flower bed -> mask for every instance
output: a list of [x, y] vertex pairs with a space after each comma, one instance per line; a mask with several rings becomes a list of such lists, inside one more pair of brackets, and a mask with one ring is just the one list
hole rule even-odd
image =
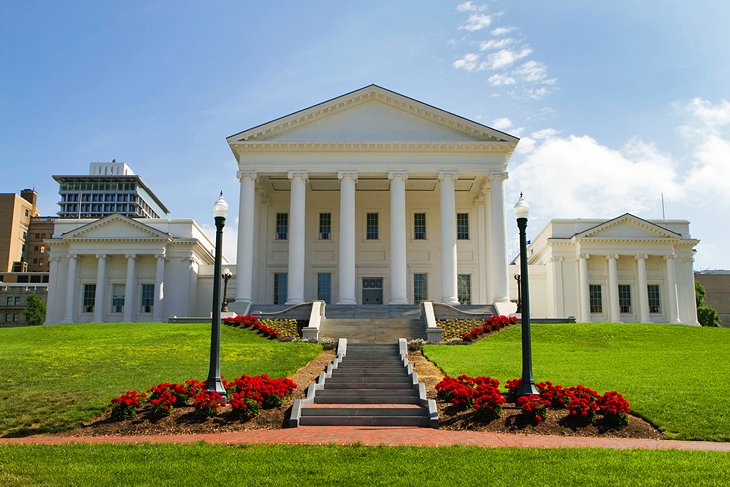
[[437, 323], [443, 330], [443, 337], [444, 341], [460, 339], [466, 342], [473, 342], [482, 336], [502, 329], [518, 322], [517, 318], [500, 315], [481, 320], [470, 319], [448, 320], [438, 320]]
[[297, 320], [287, 319], [266, 319], [262, 320], [253, 315], [247, 315], [243, 316], [238, 316], [231, 318], [225, 318], [222, 322], [226, 325], [233, 326], [239, 328], [249, 329], [265, 337], [272, 338], [299, 338], [299, 332]]
[[521, 410], [516, 420], [524, 424], [538, 426], [546, 419], [549, 410], [567, 409], [573, 427], [579, 428], [599, 422], [604, 429], [617, 429], [625, 426], [629, 423], [630, 405], [618, 391], [608, 391], [602, 395], [581, 384], [575, 386], [567, 387], [549, 382], [541, 382], [535, 385], [539, 393], [521, 397], [515, 396], [522, 380], [519, 378], [506, 381], [507, 392], [503, 395], [499, 389], [499, 380], [489, 377], [471, 377], [462, 375], [455, 378], [447, 376], [435, 386], [439, 401], [450, 403], [450, 408], [455, 411], [463, 411], [474, 410], [473, 419], [480, 422], [489, 422], [502, 417], [503, 404], [509, 402]]
[[[298, 385], [288, 378], [271, 378], [265, 374], [258, 376], [248, 376], [244, 374], [230, 382], [222, 378], [230, 403], [230, 408], [227, 408], [222, 396], [216, 392], [206, 390], [204, 382], [196, 380], [186, 380], [184, 384], [162, 383], [148, 389], [149, 397], [147, 402], [149, 416], [153, 419], [169, 416], [177, 408], [188, 407], [187, 401], [191, 397], [196, 416], [205, 417], [215, 416], [223, 409], [230, 410], [231, 415], [237, 419], [249, 419], [258, 415], [262, 409], [271, 409], [281, 407], [291, 396]], [[111, 400], [111, 419], [122, 420], [135, 416], [146, 395], [133, 391], [129, 391]]]

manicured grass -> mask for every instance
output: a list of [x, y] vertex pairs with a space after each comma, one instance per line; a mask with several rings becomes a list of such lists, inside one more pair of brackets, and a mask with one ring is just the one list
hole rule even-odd
[[[20, 435], [71, 428], [103, 411], [112, 398], [129, 389], [144, 390], [163, 381], [179, 382], [188, 379], [205, 379], [208, 374], [210, 346], [210, 325], [163, 324], [157, 323], [62, 325], [0, 329], [0, 435]], [[232, 378], [244, 373], [251, 375], [266, 373], [273, 377], [288, 376], [320, 353], [321, 345], [306, 343], [285, 343], [264, 339], [251, 332], [221, 327], [221, 374]]]
[[[727, 363], [730, 352], [730, 329], [690, 327], [675, 325], [597, 324], [532, 324], [533, 371], [536, 382], [548, 380], [566, 385], [583, 384], [599, 391], [618, 390], [630, 401], [633, 410], [656, 424], [671, 438], [730, 441], [730, 409], [727, 398], [730, 385], [730, 368]], [[490, 336], [475, 344], [467, 346], [426, 345], [423, 352], [447, 374], [490, 375], [504, 381], [521, 375], [521, 328], [517, 325]]]
[[8, 486], [29, 485], [217, 485], [482, 485], [515, 487], [525, 485], [630, 485], [634, 486], [701, 485], [728, 485], [730, 481], [730, 454], [714, 452], [700, 452], [576, 449], [485, 449], [474, 447], [454, 447], [432, 448], [420, 447], [254, 446], [182, 445], [106, 445], [32, 446], [0, 446], [0, 484]]

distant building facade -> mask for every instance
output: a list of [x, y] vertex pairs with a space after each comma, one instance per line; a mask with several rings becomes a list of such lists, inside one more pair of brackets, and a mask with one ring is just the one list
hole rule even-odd
[[[579, 322], [622, 322], [698, 324], [694, 292], [693, 249], [700, 242], [689, 235], [689, 221], [681, 220], [648, 221], [629, 214], [625, 214], [611, 220], [589, 219], [554, 219], [533, 239], [528, 251], [531, 316], [554, 318], [573, 316]], [[519, 273], [519, 265], [511, 265], [510, 270], [513, 275]], [[511, 297], [517, 298], [516, 282], [512, 286]]]
[[132, 218], [168, 218], [169, 211], [156, 195], [126, 163], [114, 161], [90, 163], [89, 175], [54, 175], [53, 177], [59, 184], [60, 205], [59, 218], [96, 219], [115, 214], [119, 214]]
[[48, 273], [48, 248], [44, 241], [46, 238], [50, 238], [53, 233], [56, 217], [46, 217], [40, 216], [31, 218], [28, 228], [23, 260], [26, 264], [26, 268], [27, 272], [33, 272]]
[[715, 309], [720, 316], [723, 327], [730, 327], [730, 270], [707, 270], [694, 273], [696, 281], [703, 285], [706, 292], [705, 303]]
[[37, 201], [37, 193], [31, 189], [23, 189], [19, 195], [12, 193], [0, 194], [0, 272], [23, 272], [28, 269], [23, 258], [25, 252], [30, 223], [32, 218], [38, 216]]
[[57, 219], [53, 237], [45, 240], [50, 249], [50, 276], [46, 323], [166, 321], [169, 316], [209, 316], [212, 302], [213, 244], [193, 220], [133, 219], [117, 214], [98, 219]]

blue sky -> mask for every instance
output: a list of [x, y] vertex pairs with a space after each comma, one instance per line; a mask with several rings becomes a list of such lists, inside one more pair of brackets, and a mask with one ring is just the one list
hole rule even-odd
[[[726, 22], [730, 15], [730, 1], [509, 2], [387, 1], [237, 2], [39, 2], [0, 2], [0, 192], [16, 192], [25, 187], [37, 187], [43, 214], [55, 214], [58, 189], [52, 174], [84, 174], [90, 161], [126, 160], [179, 218], [193, 218], [210, 228], [211, 208], [220, 189], [236, 209], [238, 193], [234, 159], [224, 139], [228, 135], [363, 86], [373, 83], [522, 137], [510, 166], [508, 201], [524, 190], [533, 208], [529, 231], [534, 233], [553, 217], [613, 217], [628, 211], [645, 218], [661, 218], [661, 196], [663, 192], [667, 218], [690, 219], [692, 236], [700, 239], [695, 268], [730, 268], [730, 253], [724, 251], [724, 229], [730, 209], [730, 58]], [[227, 254], [233, 257], [233, 232], [227, 232]]]

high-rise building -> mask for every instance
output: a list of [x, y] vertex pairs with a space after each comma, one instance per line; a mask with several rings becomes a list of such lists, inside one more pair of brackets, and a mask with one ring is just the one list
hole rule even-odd
[[156, 195], [126, 163], [114, 160], [110, 162], [96, 162], [90, 163], [89, 175], [54, 175], [53, 178], [59, 183], [60, 207], [59, 218], [100, 218], [114, 214], [120, 214], [133, 218], [167, 218], [169, 211]]
[[25, 252], [30, 223], [32, 218], [38, 216], [37, 201], [37, 193], [32, 189], [23, 189], [19, 196], [14, 193], [0, 194], [0, 272], [23, 272], [27, 270], [23, 257]]

